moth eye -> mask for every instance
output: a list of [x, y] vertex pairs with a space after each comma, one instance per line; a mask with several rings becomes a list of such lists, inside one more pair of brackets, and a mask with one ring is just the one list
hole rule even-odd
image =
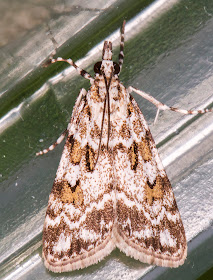
[[118, 74], [120, 71], [120, 67], [118, 63], [114, 62], [113, 64], [114, 68], [114, 74]]
[[100, 61], [98, 62], [94, 65], [94, 72], [100, 74], [101, 74], [101, 68], [102, 62]]

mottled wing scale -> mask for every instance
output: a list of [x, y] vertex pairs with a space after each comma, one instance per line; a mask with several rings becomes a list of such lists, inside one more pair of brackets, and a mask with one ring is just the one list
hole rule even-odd
[[102, 259], [112, 251], [115, 247], [114, 241], [111, 237], [114, 220], [114, 208], [115, 194], [112, 185], [112, 164], [110, 155], [106, 148], [102, 147], [97, 164], [96, 163], [97, 151], [99, 142], [96, 136], [100, 135], [100, 122], [98, 116], [98, 112], [96, 107], [96, 118], [89, 104], [90, 95], [89, 92], [87, 97], [83, 97], [79, 105], [74, 108], [72, 118], [68, 128], [68, 135], [49, 200], [44, 226], [43, 241], [43, 255], [46, 267], [52, 271], [57, 272], [67, 271], [82, 268], [97, 262]]
[[[183, 113], [187, 112], [182, 110], [171, 108], [158, 101], [146, 93], [132, 87], [125, 89], [118, 79], [118, 75], [123, 63], [124, 33], [125, 21], [122, 27], [119, 60], [119, 64], [112, 61], [112, 42], [104, 42], [102, 61], [95, 64], [95, 78], [91, 77], [87, 72], [80, 68], [70, 59], [51, 59], [51, 63], [58, 61], [65, 61], [74, 67], [80, 75], [89, 80], [91, 84], [89, 92], [82, 90], [76, 102], [68, 128], [50, 148], [38, 153], [40, 155], [46, 153], [60, 143], [67, 132], [67, 139], [50, 196], [44, 225], [43, 242], [43, 256], [46, 267], [53, 272], [69, 271], [86, 267], [99, 261], [109, 254], [116, 246], [126, 254], [147, 263], [165, 266], [176, 267], [182, 264], [186, 257], [187, 247], [184, 229], [171, 186], [161, 162], [154, 142], [146, 122], [137, 104], [129, 92], [134, 91], [153, 103], [157, 106], [158, 110], [173, 110]], [[203, 113], [211, 111], [206, 109], [201, 111], [186, 111], [190, 113]]]
[[[125, 123], [119, 131], [120, 139], [114, 149], [114, 166], [117, 179], [116, 194], [116, 226], [113, 231], [116, 241], [117, 247], [126, 254], [147, 263], [165, 266], [176, 267], [184, 263], [187, 252], [187, 247], [184, 229], [171, 186], [161, 162], [153, 139], [145, 120], [139, 108], [134, 99], [130, 96], [125, 119]], [[122, 144], [124, 138], [126, 141], [127, 145]]]

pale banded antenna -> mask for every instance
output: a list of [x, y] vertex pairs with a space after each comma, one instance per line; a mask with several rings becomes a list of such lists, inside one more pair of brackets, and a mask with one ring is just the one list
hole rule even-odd
[[121, 36], [120, 47], [119, 60], [120, 72], [123, 64], [124, 54], [123, 50], [124, 52], [124, 37], [125, 25], [126, 21], [124, 19], [123, 24], [121, 30]]

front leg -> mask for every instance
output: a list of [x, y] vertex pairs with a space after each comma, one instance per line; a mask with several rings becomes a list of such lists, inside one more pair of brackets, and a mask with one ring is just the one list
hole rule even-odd
[[131, 86], [130, 85], [127, 89], [127, 91], [128, 93], [135, 92], [152, 103], [158, 108], [154, 123], [156, 123], [159, 113], [160, 110], [169, 110], [177, 112], [183, 114], [203, 114], [209, 112], [213, 112], [213, 109], [209, 109], [191, 110], [187, 110], [179, 108], [171, 107], [168, 106], [162, 103], [150, 95], [146, 93], [145, 92], [135, 88]]
[[64, 138], [67, 133], [67, 129], [66, 129], [57, 140], [57, 141], [48, 148], [36, 153], [36, 156], [45, 154], [52, 150], [59, 144], [63, 141]]
[[[48, 148], [36, 153], [36, 156], [45, 154], [54, 149], [57, 145], [61, 143], [65, 137], [68, 131], [68, 129], [66, 129], [57, 140], [55, 143], [54, 143]], [[73, 109], [72, 115], [72, 119], [75, 116], [77, 108], [78, 108], [80, 103], [82, 99], [87, 93], [87, 91], [83, 88], [82, 88], [75, 103], [75, 105]]]

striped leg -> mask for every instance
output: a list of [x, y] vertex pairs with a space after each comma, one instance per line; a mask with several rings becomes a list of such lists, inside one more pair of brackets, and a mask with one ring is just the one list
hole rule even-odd
[[129, 86], [127, 90], [128, 94], [129, 93], [133, 91], [140, 95], [144, 98], [146, 99], [152, 103], [158, 108], [154, 123], [156, 123], [158, 115], [159, 115], [159, 110], [169, 110], [177, 112], [183, 114], [203, 114], [209, 112], [213, 112], [213, 109], [207, 109], [193, 110], [189, 110], [181, 109], [173, 107], [170, 107], [160, 102], [156, 99], [150, 95], [142, 91], [131, 86]]
[[94, 82], [94, 79], [84, 70], [77, 66], [73, 60], [71, 59], [64, 59], [60, 57], [59, 57], [55, 59], [53, 57], [56, 53], [58, 46], [58, 45], [55, 39], [52, 34], [51, 30], [50, 29], [48, 25], [48, 35], [49, 35], [54, 47], [54, 51], [51, 54], [49, 58], [43, 65], [43, 67], [46, 67], [53, 63], [60, 61], [66, 62], [75, 68], [79, 74], [85, 78], [90, 80], [91, 84]]
[[[59, 144], [62, 142], [68, 131], [69, 127], [69, 124], [68, 127], [61, 135], [54, 144], [51, 145], [48, 149], [44, 149], [44, 150], [37, 153], [36, 152], [36, 156], [45, 154], [52, 150]], [[72, 118], [74, 118], [76, 113], [76, 111], [83, 97], [86, 96], [87, 92], [84, 88], [82, 88], [79, 94], [75, 103], [75, 105], [73, 109], [72, 116]]]
[[55, 59], [50, 60], [52, 61], [50, 62], [53, 63], [61, 61], [66, 62], [75, 68], [80, 75], [86, 79], [90, 80], [91, 84], [94, 82], [94, 78], [92, 78], [92, 76], [84, 70], [77, 66], [73, 60], [71, 59], [64, 59], [60, 57], [59, 57]]
[[66, 62], [75, 68], [80, 75], [86, 79], [90, 80], [90, 83], [93, 84], [94, 80], [91, 75], [84, 70], [77, 66], [73, 60], [71, 59], [64, 59], [60, 57], [59, 57], [55, 59], [51, 57], [50, 58], [46, 63], [45, 62], [43, 66], [46, 67], [51, 64], [57, 62]]
[[121, 37], [120, 48], [119, 59], [120, 73], [121, 71], [122, 66], [123, 64], [124, 54], [123, 49], [124, 51], [124, 35], [125, 25], [126, 21], [124, 19], [123, 24], [121, 30]]
[[36, 152], [36, 156], [45, 154], [54, 149], [57, 145], [61, 143], [65, 137], [65, 136], [67, 133], [67, 129], [66, 129], [57, 140], [54, 144], [51, 145], [48, 149], [44, 149], [44, 150], [37, 153]]

